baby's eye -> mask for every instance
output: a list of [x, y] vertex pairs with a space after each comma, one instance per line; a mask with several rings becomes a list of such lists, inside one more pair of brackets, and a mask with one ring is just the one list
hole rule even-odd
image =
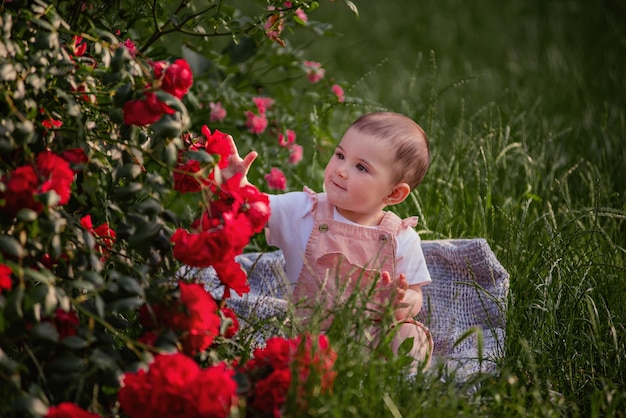
[[338, 159], [343, 160], [344, 158], [344, 157], [343, 153], [339, 152], [336, 152], [335, 155]]
[[361, 164], [357, 164], [356, 166], [357, 170], [361, 171], [362, 172], [366, 172], [368, 171], [366, 167], [365, 166]]

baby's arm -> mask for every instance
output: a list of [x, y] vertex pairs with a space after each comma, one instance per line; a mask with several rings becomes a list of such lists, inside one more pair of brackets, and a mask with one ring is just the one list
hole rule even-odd
[[256, 151], [252, 151], [249, 153], [242, 159], [239, 154], [233, 138], [229, 134], [228, 138], [230, 142], [230, 153], [228, 160], [229, 164], [221, 170], [221, 174], [224, 179], [227, 180], [237, 174], [242, 173], [243, 175], [241, 182], [242, 186], [249, 184], [247, 178], [247, 174], [251, 165], [258, 155]]

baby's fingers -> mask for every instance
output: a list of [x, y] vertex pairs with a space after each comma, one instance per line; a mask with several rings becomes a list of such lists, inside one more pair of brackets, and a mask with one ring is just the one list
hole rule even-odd
[[257, 158], [258, 154], [256, 151], [252, 151], [246, 155], [243, 160], [243, 163], [246, 169], [246, 173], [248, 171], [252, 164], [255, 159]]
[[381, 274], [381, 283], [384, 285], [388, 285], [392, 282], [390, 273], [387, 271], [383, 271]]

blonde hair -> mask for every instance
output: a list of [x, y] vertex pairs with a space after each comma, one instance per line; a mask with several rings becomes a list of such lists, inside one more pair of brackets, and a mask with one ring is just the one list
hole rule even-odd
[[391, 112], [376, 112], [360, 116], [347, 130], [354, 129], [359, 132], [377, 137], [393, 146], [395, 150], [395, 159], [397, 163], [394, 181], [395, 183], [406, 182], [412, 190], [421, 183], [425, 176], [430, 164], [430, 153], [429, 144], [425, 133], [421, 127], [410, 118], [402, 114]]

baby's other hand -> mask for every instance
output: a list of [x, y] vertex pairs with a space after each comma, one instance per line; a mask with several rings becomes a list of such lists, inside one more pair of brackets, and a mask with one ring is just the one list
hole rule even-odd
[[391, 279], [391, 274], [387, 271], [383, 271], [381, 275], [381, 280], [384, 287], [389, 287], [392, 293], [393, 297], [393, 304], [394, 308], [404, 308], [408, 306], [404, 301], [409, 285], [407, 280], [405, 274], [401, 274], [394, 280]]

